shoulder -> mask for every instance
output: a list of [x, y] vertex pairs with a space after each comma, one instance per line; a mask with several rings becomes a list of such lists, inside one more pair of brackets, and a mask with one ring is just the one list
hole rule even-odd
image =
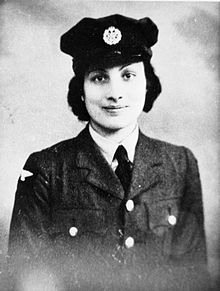
[[175, 163], [186, 163], [193, 161], [197, 163], [197, 160], [193, 153], [188, 147], [181, 145], [174, 144], [169, 142], [154, 138], [147, 136], [140, 132], [140, 138], [142, 141], [146, 146], [146, 151], [148, 147], [149, 148], [153, 151], [155, 152], [156, 151], [158, 155], [159, 155], [164, 159], [168, 158]]
[[73, 139], [64, 140], [57, 143], [53, 145], [35, 152], [31, 153], [29, 157], [32, 160], [36, 160], [36, 161], [40, 159], [52, 158], [57, 156], [70, 149], [70, 147], [74, 146], [74, 139], [76, 138], [71, 138]]
[[85, 130], [84, 130], [80, 132], [78, 136], [68, 139], [59, 142], [53, 145], [38, 151], [31, 153], [26, 161], [24, 168], [24, 169], [32, 172], [35, 171], [42, 169], [47, 170], [45, 169], [50, 169], [54, 165], [61, 164], [63, 160], [64, 161], [71, 158], [72, 159], [74, 159], [74, 157], [77, 153], [79, 148], [80, 148], [82, 141], [82, 137], [85, 133], [84, 134]]

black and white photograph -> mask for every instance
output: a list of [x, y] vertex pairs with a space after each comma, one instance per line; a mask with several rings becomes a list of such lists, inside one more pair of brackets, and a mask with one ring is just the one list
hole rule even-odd
[[220, 167], [219, 102], [220, 82], [220, 3], [200, 1], [150, 1], [10, 0], [1, 0], [0, 5], [0, 114], [1, 122], [0, 147], [0, 291], [198, 291], [217, 291], [220, 287]]

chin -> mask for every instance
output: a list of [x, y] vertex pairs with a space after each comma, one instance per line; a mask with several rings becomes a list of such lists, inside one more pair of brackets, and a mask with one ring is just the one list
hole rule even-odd
[[126, 121], [122, 122], [123, 121], [119, 122], [115, 122], [103, 124], [100, 126], [102, 127], [108, 131], [117, 131], [125, 128], [129, 126], [133, 123], [134, 123], [134, 121], [130, 122], [124, 122]]

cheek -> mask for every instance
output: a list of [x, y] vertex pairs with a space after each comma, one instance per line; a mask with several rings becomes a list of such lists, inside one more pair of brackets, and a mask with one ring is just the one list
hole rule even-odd
[[89, 107], [94, 105], [97, 101], [97, 93], [95, 89], [90, 86], [86, 86], [88, 87], [84, 87], [84, 100], [86, 107]]
[[104, 93], [103, 87], [97, 86], [89, 82], [85, 82], [84, 87], [84, 96], [86, 100], [90, 103], [98, 103], [101, 99]]
[[144, 104], [146, 95], [146, 81], [142, 81], [137, 83], [133, 87], [129, 92], [130, 96], [132, 97], [131, 99], [133, 102], [134, 105], [135, 103], [137, 107], [143, 106], [141, 105]]
[[100, 110], [101, 103], [99, 97], [98, 99], [96, 94], [91, 94], [91, 91], [90, 94], [85, 94], [84, 99], [85, 97], [85, 101], [84, 101], [86, 109], [87, 109], [87, 111], [92, 118], [96, 117]]
[[96, 104], [95, 100], [90, 98], [91, 97], [87, 98], [85, 95], [85, 102], [84, 100], [86, 108], [90, 115], [92, 112], [93, 112], [96, 106]]

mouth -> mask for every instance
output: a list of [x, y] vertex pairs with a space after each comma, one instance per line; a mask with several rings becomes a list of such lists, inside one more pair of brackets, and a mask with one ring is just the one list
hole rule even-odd
[[104, 106], [103, 108], [107, 114], [110, 114], [112, 116], [116, 116], [120, 115], [126, 110], [128, 106], [116, 105], [110, 105], [108, 106]]
[[112, 105], [108, 106], [104, 106], [103, 108], [108, 111], [116, 111], [124, 109], [128, 107], [129, 106], [116, 105], [118, 106]]

